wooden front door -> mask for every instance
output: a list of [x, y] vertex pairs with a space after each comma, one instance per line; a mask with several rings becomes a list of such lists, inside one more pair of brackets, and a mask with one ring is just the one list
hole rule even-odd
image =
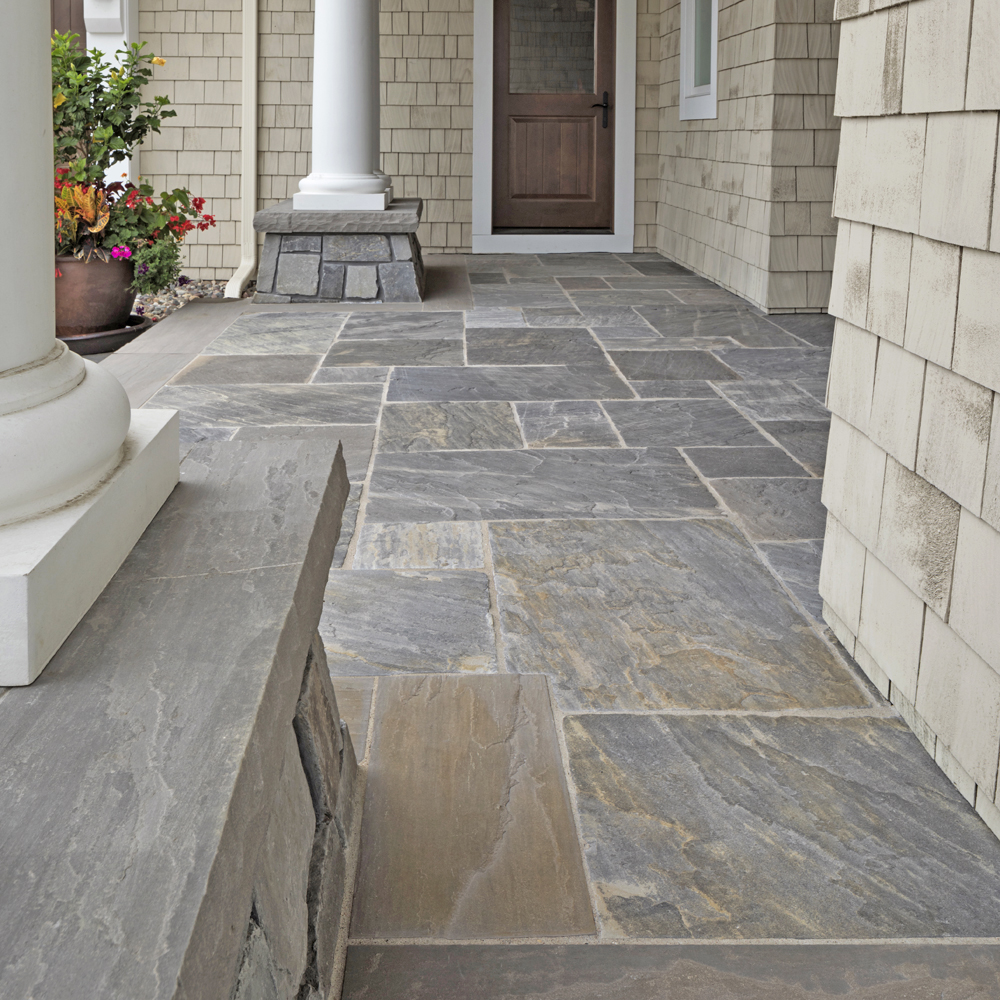
[[86, 29], [84, 21], [84, 0], [51, 0], [51, 8], [52, 30], [62, 33], [73, 32], [80, 36], [77, 43], [78, 47], [86, 48]]
[[494, 0], [493, 229], [612, 230], [613, 224], [614, 154], [615, 0]]

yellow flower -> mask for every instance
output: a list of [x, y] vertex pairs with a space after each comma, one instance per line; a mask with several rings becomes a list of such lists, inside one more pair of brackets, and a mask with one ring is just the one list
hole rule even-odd
[[162, 66], [166, 65], [166, 60], [160, 57], [155, 57], [151, 59], [153, 65]]
[[53, 108], [56, 109], [66, 102], [67, 99], [64, 93], [59, 93], [55, 98], [53, 102]]

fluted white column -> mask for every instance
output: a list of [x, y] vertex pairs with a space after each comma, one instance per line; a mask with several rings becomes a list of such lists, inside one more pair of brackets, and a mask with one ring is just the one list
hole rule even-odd
[[379, 129], [377, 0], [315, 0], [312, 129], [312, 173], [301, 181], [293, 200], [295, 209], [330, 210], [377, 210], [387, 208], [391, 195], [389, 179], [379, 171], [379, 163], [373, 162]]
[[53, 217], [53, 167], [49, 5], [35, 2], [4, 4], [4, 30], [0, 35], [0, 89], [9, 96], [0, 109], [0, 120], [8, 155], [0, 156], [0, 189], [17, 195], [9, 197], [7, 237], [0, 241], [0, 272], [4, 275], [6, 291], [0, 317], [0, 525], [51, 510], [89, 491], [118, 465], [131, 418], [127, 395], [114, 377], [70, 352], [55, 336]]

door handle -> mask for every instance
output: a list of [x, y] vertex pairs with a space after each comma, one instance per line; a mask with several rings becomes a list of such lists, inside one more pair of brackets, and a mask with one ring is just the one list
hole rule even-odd
[[596, 103], [591, 106], [603, 108], [602, 123], [602, 128], [608, 128], [608, 122], [609, 96], [608, 92], [603, 92], [603, 103]]

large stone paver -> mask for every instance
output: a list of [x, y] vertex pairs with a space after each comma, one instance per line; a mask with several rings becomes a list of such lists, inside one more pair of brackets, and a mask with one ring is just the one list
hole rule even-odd
[[839, 648], [822, 621], [817, 588], [825, 513], [819, 499], [830, 419], [823, 405], [833, 323], [826, 315], [764, 316], [733, 295], [656, 254], [466, 257], [467, 292], [402, 310], [246, 311], [156, 398], [184, 407], [186, 438], [291, 437], [330, 432], [343, 438], [352, 487], [330, 578], [322, 628], [335, 681], [369, 777], [363, 854], [344, 996], [350, 1000], [561, 998], [801, 1000], [830, 995], [869, 1000], [996, 998], [1000, 993], [999, 845]]

